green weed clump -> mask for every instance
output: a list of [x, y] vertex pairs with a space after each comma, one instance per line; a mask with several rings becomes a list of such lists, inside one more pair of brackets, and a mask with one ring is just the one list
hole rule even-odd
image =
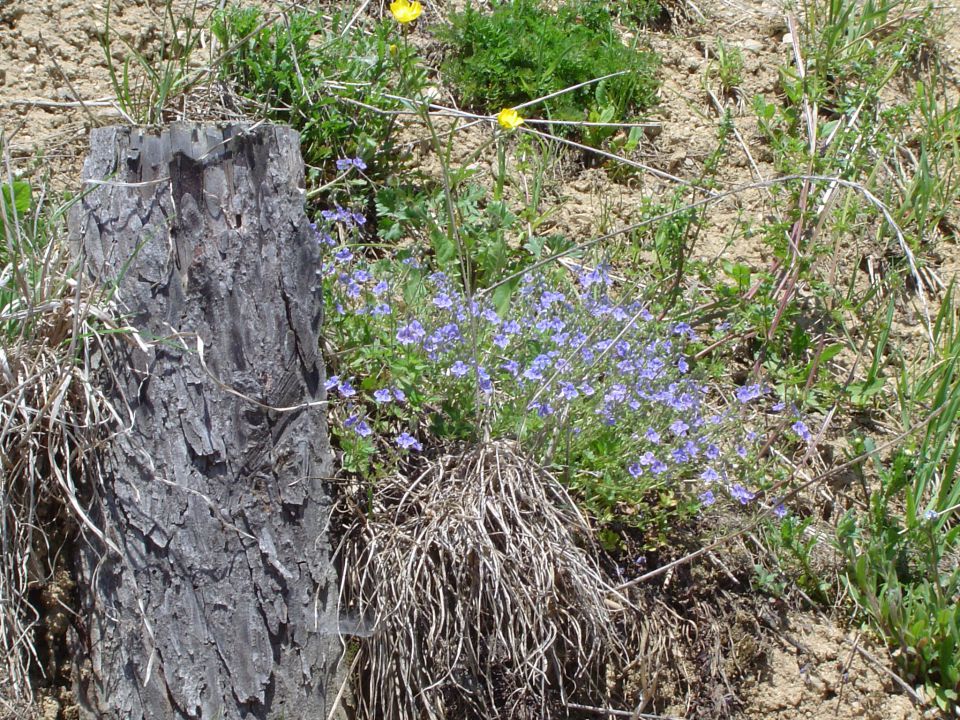
[[259, 9], [234, 9], [217, 14], [212, 21], [212, 31], [222, 46], [233, 50], [225, 55], [221, 72], [251, 104], [251, 111], [272, 121], [291, 125], [301, 133], [301, 150], [308, 169], [308, 185], [324, 179], [320, 166], [332, 166], [331, 160], [345, 157], [371, 159], [375, 153], [384, 161], [392, 156], [389, 143], [396, 116], [390, 112], [403, 108], [401, 97], [414, 98], [422, 87], [425, 78], [417, 66], [413, 49], [398, 36], [396, 24], [388, 20], [369, 27], [348, 26], [350, 15], [336, 15], [332, 20], [316, 12], [300, 11], [289, 15], [284, 22], [265, 23]]
[[[164, 2], [161, 34], [155, 56], [140, 51], [110, 29], [111, 4], [108, 0], [103, 31], [99, 38], [118, 108], [129, 123], [144, 125], [161, 124], [171, 118], [172, 104], [196, 85], [206, 73], [193, 71], [190, 65], [192, 54], [200, 46], [202, 23], [197, 16], [197, 2], [190, 5], [185, 12], [175, 10], [172, 2]], [[118, 37], [123, 48], [121, 52], [125, 57], [121, 63], [114, 60], [114, 42]]]
[[[851, 508], [833, 529], [844, 565], [841, 574], [857, 620], [879, 635], [890, 647], [903, 678], [946, 711], [957, 712], [960, 695], [960, 532], [954, 515], [960, 507], [960, 436], [956, 420], [960, 405], [960, 347], [954, 294], [939, 296], [940, 311], [933, 322], [927, 321], [930, 299], [943, 284], [923, 266], [951, 230], [948, 215], [960, 195], [956, 179], [960, 160], [960, 109], [937, 91], [943, 73], [932, 54], [932, 5], [912, 0], [828, 0], [809, 4], [802, 24], [791, 27], [800, 49], [792, 64], [781, 69], [782, 99], [754, 99], [760, 129], [782, 174], [816, 175], [787, 190], [770, 189], [779, 220], [762, 231], [776, 259], [772, 272], [758, 272], [736, 263], [722, 266], [730, 280], [723, 300], [743, 299], [739, 322], [754, 338], [775, 383], [801, 388], [805, 406], [835, 418], [857, 418], [852, 438], [862, 493], [851, 488]], [[814, 536], [805, 523], [784, 522], [772, 542], [794, 584], [821, 602], [835, 601], [837, 592], [810, 564]], [[929, 335], [929, 357], [908, 363], [893, 332], [908, 297]], [[874, 431], [880, 418], [896, 438], [881, 445]]]
[[486, 115], [503, 107], [513, 107], [616, 72], [622, 74], [562, 94], [538, 104], [537, 109], [546, 120], [581, 121], [603, 118], [607, 121], [623, 121], [656, 102], [658, 57], [652, 52], [624, 45], [615, 31], [607, 3], [595, 2], [562, 4], [556, 11], [548, 10], [533, 0], [520, 0], [500, 5], [491, 13], [484, 13], [471, 6], [451, 17], [451, 27], [437, 31], [450, 47], [451, 55], [442, 67], [465, 106]]
[[642, 27], [650, 27], [665, 20], [667, 16], [665, 8], [656, 0], [623, 0], [614, 6], [614, 10], [622, 22], [630, 22]]
[[918, 428], [917, 436], [901, 444], [886, 458], [870, 438], [861, 438], [858, 448], [868, 454], [879, 481], [878, 490], [870, 495], [866, 512], [848, 512], [838, 527], [838, 540], [848, 562], [846, 583], [860, 611], [892, 646], [897, 664], [913, 684], [925, 685], [929, 694], [943, 710], [957, 708], [960, 689], [960, 531], [952, 517], [960, 507], [960, 432], [956, 420], [960, 410], [960, 333], [950, 292], [933, 328], [938, 350], [933, 360], [916, 370], [902, 369], [897, 384], [902, 426]]

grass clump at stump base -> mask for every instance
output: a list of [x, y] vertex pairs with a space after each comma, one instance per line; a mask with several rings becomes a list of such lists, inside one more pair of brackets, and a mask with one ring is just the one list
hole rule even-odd
[[341, 549], [343, 576], [341, 608], [374, 623], [372, 635], [360, 645], [355, 688], [360, 717], [375, 716], [389, 720], [433, 718], [529, 718], [566, 715], [566, 704], [586, 701], [593, 705], [621, 690], [607, 685], [627, 665], [627, 641], [637, 620], [627, 601], [606, 582], [592, 551], [590, 529], [563, 488], [510, 442], [500, 441], [475, 446], [460, 454], [437, 457], [419, 476], [387, 478], [372, 492], [373, 512], [358, 512]]

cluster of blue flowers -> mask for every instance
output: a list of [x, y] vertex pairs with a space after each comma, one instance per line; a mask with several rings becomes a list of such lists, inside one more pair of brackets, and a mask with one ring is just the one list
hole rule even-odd
[[336, 167], [339, 172], [345, 172], [355, 168], [356, 169], [362, 171], [367, 169], [367, 165], [361, 158], [357, 157], [353, 158], [341, 158], [336, 161]]
[[[522, 435], [524, 429], [563, 431], [569, 440], [586, 442], [597, 428], [618, 433], [624, 454], [619, 460], [624, 477], [656, 487], [678, 485], [697, 493], [703, 506], [714, 504], [718, 492], [746, 506], [760, 491], [743, 485], [761, 444], [761, 425], [784, 409], [782, 403], [769, 403], [770, 390], [756, 383], [736, 388], [726, 403], [693, 374], [687, 348], [699, 339], [690, 324], [658, 321], [641, 301], [623, 297], [603, 266], [589, 269], [563, 284], [559, 276], [533, 272], [523, 277], [512, 298], [508, 316], [500, 316], [487, 294], [466, 298], [459, 284], [442, 272], [420, 273], [424, 296], [414, 304], [404, 304], [396, 267], [419, 268], [420, 262], [408, 256], [399, 264], [369, 264], [347, 247], [330, 247], [322, 272], [329, 304], [341, 320], [364, 318], [376, 328], [377, 342], [399, 354], [414, 353], [422, 356], [437, 393], [483, 402], [494, 431]], [[370, 420], [363, 415], [350, 380], [333, 376], [327, 380], [327, 388], [348, 402], [346, 426], [364, 438], [370, 431]], [[393, 384], [372, 390], [367, 408], [406, 401], [405, 391]], [[324, 214], [324, 220], [356, 228], [361, 222], [354, 211], [337, 208]], [[406, 450], [422, 450], [422, 444], [407, 431], [393, 437], [396, 447]], [[796, 437], [808, 443], [814, 438], [799, 418], [791, 428]], [[318, 241], [326, 245], [329, 235], [318, 230]]]

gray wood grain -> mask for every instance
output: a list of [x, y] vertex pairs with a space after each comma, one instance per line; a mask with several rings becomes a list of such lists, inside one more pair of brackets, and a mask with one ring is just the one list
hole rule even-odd
[[[303, 169], [297, 133], [284, 127], [174, 125], [163, 130], [95, 129], [82, 178], [91, 191], [76, 206], [70, 220], [71, 238], [83, 258], [85, 278], [114, 290], [128, 320], [150, 344], [146, 352], [122, 338], [112, 344], [104, 373], [127, 428], [113, 437], [101, 454], [102, 478], [91, 501], [92, 515], [122, 552], [119, 556], [91, 537], [79, 556], [81, 616], [76, 633], [74, 681], [84, 716], [118, 718], [326, 718], [327, 689], [341, 646], [329, 623], [336, 592], [326, 527], [331, 502], [322, 478], [329, 476], [331, 459], [323, 405], [301, 406], [323, 400], [324, 369], [317, 348], [323, 312], [318, 279], [319, 251], [303, 209]], [[202, 339], [204, 368], [196, 339]]]

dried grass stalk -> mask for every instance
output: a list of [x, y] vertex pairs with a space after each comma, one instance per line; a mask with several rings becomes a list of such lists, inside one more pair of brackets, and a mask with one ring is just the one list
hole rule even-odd
[[53, 659], [38, 656], [37, 631], [43, 628], [45, 644], [62, 642], [71, 609], [62, 603], [71, 581], [65, 570], [71, 543], [82, 530], [98, 532], [84, 513], [84, 469], [92, 457], [96, 437], [105, 438], [104, 427], [117, 425], [117, 418], [102, 392], [87, 374], [90, 356], [98, 352], [102, 334], [117, 331], [107, 320], [112, 311], [72, 281], [71, 259], [62, 235], [64, 210], [46, 209], [40, 196], [30, 217], [17, 217], [15, 208], [0, 202], [0, 302], [0, 551], [0, 711], [21, 716], [33, 697], [31, 677], [56, 675], [60, 669], [51, 665]]
[[596, 561], [589, 527], [563, 488], [512, 443], [501, 441], [476, 446], [462, 454], [437, 459], [417, 478], [394, 477], [382, 482], [375, 490], [372, 512], [354, 521], [341, 547], [342, 573], [341, 608], [373, 623], [373, 633], [358, 646], [356, 690], [359, 716], [399, 720], [430, 718], [528, 718], [564, 716], [567, 703], [586, 698], [592, 706], [610, 699], [608, 681], [628, 665], [624, 640], [637, 619], [626, 600], [607, 583]]

